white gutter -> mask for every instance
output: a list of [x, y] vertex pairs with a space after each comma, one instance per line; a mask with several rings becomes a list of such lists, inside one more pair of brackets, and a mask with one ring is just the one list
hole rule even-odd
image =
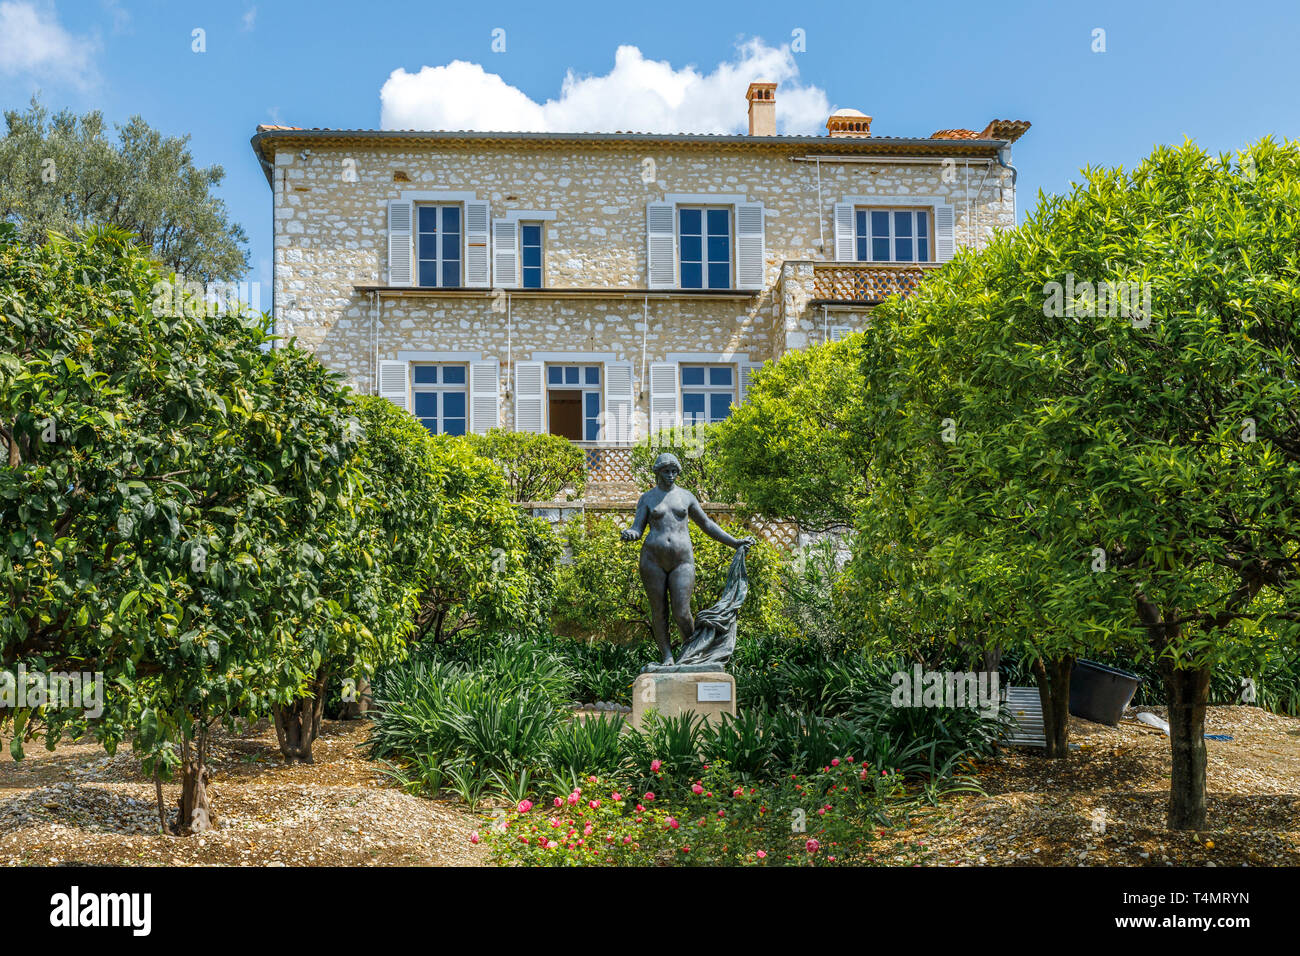
[[[883, 165], [894, 164], [914, 164], [941, 165], [945, 160], [953, 157], [936, 156], [932, 157], [897, 157], [885, 155], [860, 156], [854, 155], [838, 156], [834, 155], [810, 155], [799, 157], [791, 157], [792, 162], [833, 163], [849, 163]], [[996, 163], [997, 159], [989, 158], [983, 159], [976, 157], [969, 161], [989, 165]]]

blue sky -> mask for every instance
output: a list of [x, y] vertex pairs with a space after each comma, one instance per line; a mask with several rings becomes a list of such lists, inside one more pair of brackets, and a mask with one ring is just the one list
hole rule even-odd
[[[1132, 165], [1155, 145], [1189, 138], [1214, 151], [1231, 149], [1266, 135], [1292, 139], [1300, 128], [1300, 87], [1295, 74], [1300, 5], [1294, 0], [1210, 2], [967, 2], [812, 4], [708, 3], [593, 3], [279, 2], [163, 2], [159, 0], [0, 0], [0, 106], [21, 109], [37, 89], [48, 107], [102, 110], [112, 123], [137, 113], [168, 134], [190, 133], [196, 162], [226, 168], [221, 195], [250, 236], [251, 279], [269, 279], [270, 192], [247, 143], [258, 123], [375, 128], [382, 124], [498, 128], [550, 128], [710, 129], [744, 124], [746, 71], [779, 74], [778, 106], [782, 128], [801, 131], [825, 121], [822, 108], [854, 107], [871, 115], [877, 135], [923, 136], [949, 126], [981, 129], [991, 118], [1026, 119], [1035, 124], [1015, 148], [1021, 216], [1039, 190], [1062, 191], [1084, 165]], [[203, 29], [207, 51], [193, 52], [193, 30]], [[1094, 52], [1097, 29], [1104, 30], [1105, 52]], [[569, 74], [578, 82], [566, 94], [562, 87]]]

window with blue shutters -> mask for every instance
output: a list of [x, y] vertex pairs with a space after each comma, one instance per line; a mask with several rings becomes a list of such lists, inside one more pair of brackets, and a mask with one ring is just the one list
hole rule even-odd
[[680, 369], [681, 391], [681, 417], [684, 425], [696, 425], [717, 423], [727, 418], [736, 396], [735, 368], [730, 365], [709, 365], [681, 364]]
[[468, 422], [467, 367], [459, 364], [413, 364], [411, 368], [413, 408], [415, 415], [432, 434], [466, 435]]

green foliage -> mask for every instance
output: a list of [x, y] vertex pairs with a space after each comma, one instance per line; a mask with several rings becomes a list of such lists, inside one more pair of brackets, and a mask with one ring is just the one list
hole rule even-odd
[[[1091, 170], [1070, 196], [1047, 199], [1018, 232], [1002, 236], [978, 256], [960, 256], [906, 301], [882, 304], [864, 338], [865, 405], [879, 483], [864, 514], [875, 581], [914, 584], [912, 611], [942, 602], [1038, 656], [1095, 653], [1130, 645], [1175, 669], [1250, 664], [1294, 641], [1300, 626], [1300, 512], [1300, 421], [1287, 411], [1300, 405], [1296, 310], [1300, 297], [1293, 250], [1300, 239], [1300, 147], [1264, 141], [1237, 157], [1211, 157], [1191, 145], [1158, 149], [1134, 171]], [[1054, 283], [1067, 286], [1126, 281], [1150, 288], [1151, 315], [1113, 313], [1085, 294], [1053, 307]], [[952, 420], [956, 441], [943, 441], [944, 420]]]
[[750, 698], [746, 676], [738, 692], [747, 703], [742, 715], [709, 727], [691, 713], [670, 717], [650, 714], [640, 732], [625, 727], [620, 715], [569, 717], [562, 704], [572, 692], [574, 642], [562, 639], [495, 639], [481, 635], [455, 641], [385, 669], [377, 684], [378, 710], [370, 742], [371, 756], [388, 761], [391, 774], [411, 791], [433, 793], [447, 788], [474, 802], [489, 791], [516, 802], [552, 788], [579, 789], [586, 775], [599, 774], [635, 790], [653, 789], [662, 797], [686, 799], [708, 767], [724, 763], [737, 780], [760, 785], [795, 774], [814, 773], [847, 755], [910, 778], [931, 796], [940, 789], [970, 786], [960, 778], [972, 758], [989, 754], [1003, 725], [972, 710], [893, 707], [891, 700], [893, 666], [848, 653], [833, 661], [820, 657], [822, 647], [812, 642], [759, 641], [746, 670], [782, 670], [784, 682], [776, 699]]
[[35, 247], [44, 243], [50, 231], [66, 234], [91, 225], [114, 225], [135, 235], [165, 268], [198, 282], [239, 280], [247, 271], [246, 237], [241, 227], [230, 221], [225, 204], [212, 193], [225, 178], [221, 166], [195, 167], [188, 145], [189, 137], [165, 137], [137, 116], [117, 129], [117, 143], [111, 141], [101, 113], [93, 111], [79, 117], [65, 110], [51, 116], [35, 98], [26, 112], [6, 111], [7, 132], [0, 142], [0, 220], [18, 225], [20, 240]]
[[[620, 542], [618, 525], [608, 517], [587, 527], [581, 522], [571, 522], [564, 531], [572, 560], [560, 567], [553, 620], [557, 633], [578, 636], [598, 636], [619, 642], [634, 642], [651, 637], [649, 606], [639, 575], [639, 544]], [[775, 548], [760, 539], [747, 551], [746, 562], [750, 594], [739, 615], [738, 625], [741, 635], [781, 632], [785, 628], [779, 605], [778, 576], [781, 557]], [[734, 550], [711, 539], [692, 525], [690, 531], [696, 564], [695, 612], [708, 606], [721, 594]], [[744, 537], [749, 533], [739, 526], [723, 525], [733, 536]]]
[[[327, 567], [327, 561], [367, 561], [366, 554], [329, 545], [337, 529], [353, 527], [359, 476], [351, 464], [360, 435], [344, 388], [318, 362], [296, 348], [265, 349], [264, 321], [194, 309], [176, 317], [149, 309], [156, 272], [120, 231], [96, 228], [77, 241], [56, 237], [38, 249], [7, 242], [0, 249], [0, 433], [8, 459], [0, 472], [0, 522], [7, 531], [0, 546], [0, 663], [44, 670], [102, 670], [108, 687], [105, 713], [92, 729], [111, 748], [128, 734], [151, 768], [167, 773], [177, 760], [170, 744], [189, 739], [214, 719], [254, 714], [295, 695], [320, 664], [325, 647], [298, 645], [304, 624], [325, 633], [355, 626], [340, 602], [350, 574]], [[50, 747], [74, 714], [48, 708], [42, 715]]]
[[733, 409], [731, 416], [717, 427], [715, 467], [722, 490], [756, 513], [797, 520], [806, 531], [845, 530], [851, 527], [868, 490], [871, 445], [863, 431], [863, 399], [857, 356], [861, 338], [855, 334], [843, 340], [786, 352], [779, 362], [767, 364], [755, 374], [744, 404]]
[[494, 462], [500, 467], [508, 485], [511, 499], [516, 502], [557, 500], [563, 490], [569, 488], [568, 501], [581, 497], [587, 480], [585, 451], [564, 438], [554, 435], [509, 431], [493, 428], [485, 435], [472, 434], [465, 437], [475, 453]]
[[1214, 668], [1245, 674], [1295, 646], [1300, 629], [1300, 422], [1300, 293], [1295, 254], [1300, 238], [1300, 144], [1263, 141], [1235, 156], [1212, 157], [1191, 144], [1158, 148], [1133, 171], [1089, 169], [1068, 196], [1045, 198], [1020, 229], [999, 236], [979, 253], [962, 253], [905, 299], [879, 305], [861, 340], [864, 386], [860, 433], [871, 436], [870, 497], [861, 509], [857, 567], [865, 604], [895, 621], [919, 621], [971, 647], [1003, 643], [1031, 661], [1059, 662], [1137, 649], [1186, 705], [1172, 709], [1171, 827], [1204, 826], [1204, 749], [1199, 715]]
[[738, 499], [723, 483], [717, 447], [718, 425], [676, 426], [659, 430], [641, 439], [632, 447], [631, 456], [634, 479], [639, 487], [651, 487], [656, 481], [653, 465], [658, 456], [665, 453], [675, 455], [683, 467], [676, 483], [692, 493], [702, 502], [731, 503]]
[[657, 650], [649, 641], [622, 643], [596, 638], [574, 638], [554, 637], [551, 646], [567, 660], [574, 676], [573, 691], [575, 700], [587, 703], [605, 701], [627, 705], [631, 703], [631, 688], [636, 676], [647, 662], [656, 659]]
[[503, 477], [492, 462], [475, 454], [464, 437], [416, 435], [413, 431], [403, 439], [419, 446], [440, 511], [432, 530], [430, 556], [416, 576], [420, 590], [416, 637], [438, 643], [473, 629], [493, 633], [513, 631], [535, 632], [547, 626], [555, 588], [555, 574], [561, 546], [544, 521], [521, 514], [511, 501]]

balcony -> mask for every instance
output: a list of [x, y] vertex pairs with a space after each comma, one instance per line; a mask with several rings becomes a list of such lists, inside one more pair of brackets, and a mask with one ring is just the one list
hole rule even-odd
[[928, 273], [939, 267], [939, 263], [860, 263], [842, 262], [824, 263], [813, 263], [813, 277], [809, 305], [863, 303], [878, 303], [893, 294], [907, 295], [912, 292]]

